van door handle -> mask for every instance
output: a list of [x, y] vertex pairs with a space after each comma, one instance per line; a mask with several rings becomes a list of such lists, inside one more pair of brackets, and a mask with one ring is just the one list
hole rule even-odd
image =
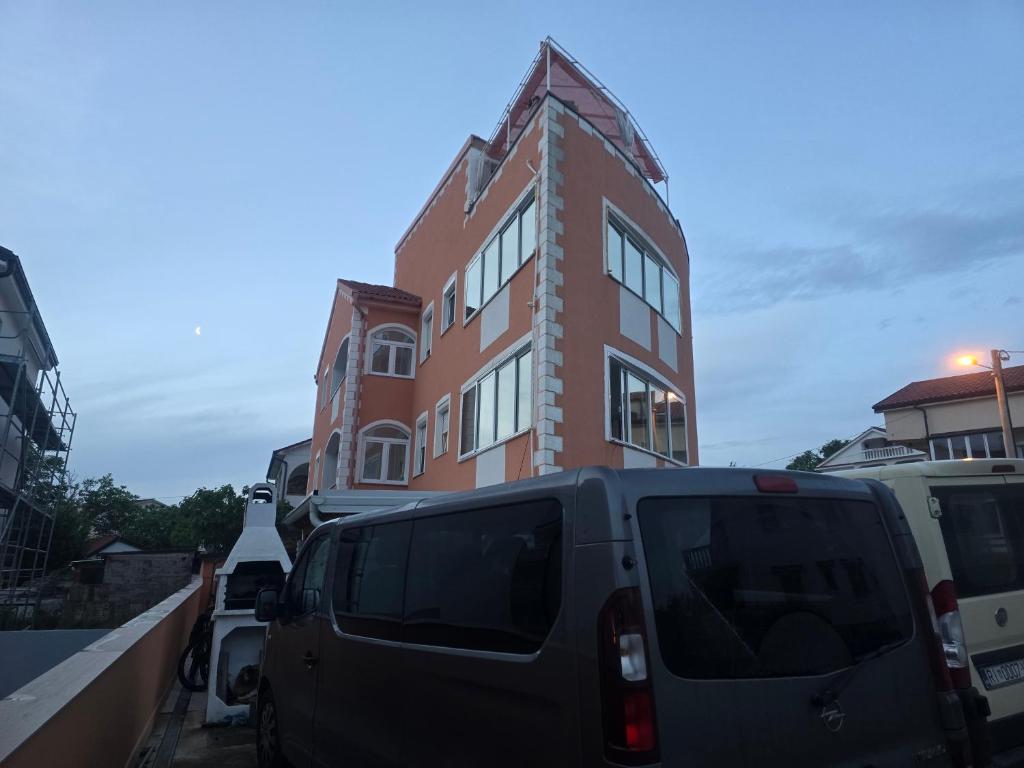
[[312, 669], [319, 661], [318, 657], [314, 656], [311, 651], [307, 651], [303, 657], [302, 655], [302, 660], [305, 665], [308, 669]]

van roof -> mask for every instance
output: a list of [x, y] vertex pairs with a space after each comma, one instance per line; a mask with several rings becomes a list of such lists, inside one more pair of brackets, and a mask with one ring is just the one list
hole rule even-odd
[[953, 460], [926, 461], [837, 471], [832, 474], [848, 478], [870, 478], [882, 480], [910, 477], [935, 477], [984, 476], [994, 474], [1018, 474], [1024, 477], [1024, 460], [1016, 459], [964, 459]]
[[336, 519], [342, 521], [357, 519], [361, 522], [404, 516], [416, 510], [424, 510], [453, 503], [470, 501], [480, 504], [502, 501], [511, 492], [575, 489], [587, 480], [603, 478], [606, 484], [618, 485], [627, 494], [639, 496], [666, 496], [675, 494], [722, 495], [754, 495], [758, 492], [752, 481], [754, 476], [781, 475], [794, 477], [801, 494], [870, 494], [862, 483], [835, 473], [821, 473], [749, 468], [699, 467], [680, 468], [616, 469], [600, 466], [592, 466], [560, 472], [544, 476], [487, 486], [477, 489], [430, 496], [396, 507], [351, 515]]

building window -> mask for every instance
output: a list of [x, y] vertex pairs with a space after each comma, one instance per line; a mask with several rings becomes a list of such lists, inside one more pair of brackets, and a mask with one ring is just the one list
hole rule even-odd
[[448, 452], [449, 444], [450, 420], [450, 397], [447, 395], [436, 405], [435, 415], [434, 458]]
[[427, 438], [427, 413], [423, 413], [418, 419], [416, 423], [414, 453], [414, 468], [413, 473], [415, 477], [421, 474], [425, 471]]
[[361, 438], [360, 477], [362, 482], [404, 484], [409, 480], [407, 474], [409, 442], [409, 433], [399, 426], [381, 425], [365, 430]]
[[339, 348], [332, 370], [332, 379], [331, 396], [337, 393], [347, 373], [347, 366], [349, 351], [349, 337], [346, 337], [342, 342]]
[[532, 193], [508, 219], [498, 233], [467, 266], [465, 284], [465, 319], [470, 318], [497, 292], [534, 253], [536, 248], [536, 207]]
[[1007, 458], [1001, 431], [930, 438], [931, 459], [936, 460], [945, 460], [993, 458]]
[[528, 346], [514, 353], [493, 370], [477, 379], [462, 395], [460, 455], [466, 455], [474, 451], [483, 449], [528, 428], [532, 422], [531, 403], [531, 383], [532, 353]]
[[442, 301], [442, 317], [441, 334], [453, 325], [456, 317], [456, 304], [457, 272], [450, 277], [443, 290]]
[[427, 308], [423, 314], [421, 322], [421, 333], [420, 337], [421, 357], [421, 363], [431, 356], [432, 342], [433, 318], [434, 314], [433, 302]]
[[323, 409], [326, 405], [328, 398], [329, 387], [328, 370], [323, 372], [320, 388], [320, 408]]
[[611, 277], [642, 298], [656, 311], [664, 317], [677, 332], [681, 332], [680, 297], [680, 287], [678, 279], [654, 251], [644, 244], [643, 240], [610, 214], [606, 227], [607, 269]]
[[369, 346], [369, 372], [376, 374], [403, 377], [413, 377], [413, 361], [415, 349], [415, 339], [411, 332], [398, 327], [388, 327], [376, 331], [371, 334], [371, 342]]
[[685, 417], [685, 405], [681, 397], [643, 372], [635, 370], [616, 358], [609, 357], [609, 434], [611, 438], [663, 456], [684, 464], [687, 462], [687, 441]]

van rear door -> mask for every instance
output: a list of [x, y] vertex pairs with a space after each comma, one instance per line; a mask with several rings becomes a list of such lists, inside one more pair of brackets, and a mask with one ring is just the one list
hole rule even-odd
[[663, 763], [693, 766], [756, 765], [865, 766], [948, 765], [949, 757], [937, 717], [933, 683], [924, 637], [917, 631], [905, 577], [879, 505], [866, 489], [862, 496], [846, 492], [833, 499], [799, 494], [698, 495], [639, 499], [637, 506], [651, 594], [648, 615], [655, 702]]
[[938, 499], [941, 515], [939, 519], [971, 660], [972, 683], [987, 696], [992, 713], [991, 729], [996, 752], [1024, 745], [1024, 478], [1013, 475], [994, 475], [987, 477], [962, 477], [928, 478], [931, 495]]

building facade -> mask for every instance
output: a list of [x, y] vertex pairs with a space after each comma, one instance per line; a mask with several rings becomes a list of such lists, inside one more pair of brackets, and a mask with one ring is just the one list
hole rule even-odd
[[874, 405], [874, 412], [884, 414], [887, 438], [891, 441], [922, 451], [935, 460], [981, 458], [1024, 457], [1024, 366], [1005, 367], [1003, 373], [1014, 443], [1008, 451], [1003, 439], [993, 377], [990, 371], [912, 382]]
[[872, 426], [851, 440], [847, 445], [826, 458], [815, 467], [816, 472], [832, 472], [850, 469], [908, 463], [927, 460], [931, 457], [925, 452], [904, 445], [890, 443], [883, 428]]
[[306, 439], [273, 451], [266, 475], [266, 481], [275, 485], [278, 490], [278, 497], [285, 500], [294, 507], [305, 497], [309, 479], [309, 462], [311, 439]]
[[690, 318], [689, 257], [683, 232], [655, 185], [668, 180], [655, 154], [628, 111], [574, 59], [547, 39], [490, 140], [468, 139], [396, 247], [393, 288], [339, 279], [316, 373], [317, 394], [307, 491], [467, 489], [590, 464], [630, 467], [694, 465], [698, 462]]
[[58, 360], [19, 256], [0, 246], [0, 629], [33, 625], [37, 585], [45, 573], [55, 518], [53, 487], [63, 476], [76, 420], [57, 369]]

